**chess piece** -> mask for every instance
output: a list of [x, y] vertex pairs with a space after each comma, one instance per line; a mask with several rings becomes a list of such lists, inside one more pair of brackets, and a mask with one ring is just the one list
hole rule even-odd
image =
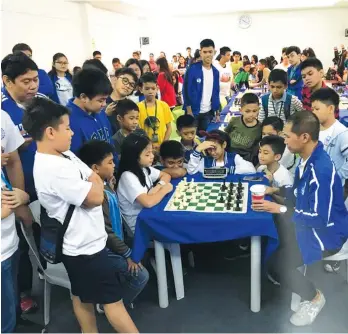
[[226, 182], [224, 178], [223, 184], [221, 188], [222, 191], [226, 191], [227, 189]]
[[231, 203], [228, 202], [226, 208], [227, 210], [231, 210], [232, 206], [231, 208]]
[[242, 197], [241, 193], [238, 192], [236, 196], [237, 200], [241, 200], [242, 198]]
[[233, 182], [230, 182], [229, 186], [231, 193], [232, 191], [234, 186]]
[[220, 203], [224, 203], [224, 199], [222, 195], [221, 194], [219, 201]]

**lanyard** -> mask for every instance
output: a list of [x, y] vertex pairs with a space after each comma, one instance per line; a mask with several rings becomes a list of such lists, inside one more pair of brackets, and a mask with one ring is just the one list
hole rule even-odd
[[13, 189], [11, 185], [5, 176], [3, 172], [3, 170], [1, 170], [1, 179], [5, 184], [8, 190], [12, 191]]
[[276, 107], [277, 106], [277, 102], [275, 105], [274, 102], [273, 100], [271, 101], [272, 103], [275, 114], [279, 119], [284, 105], [284, 102], [282, 101], [279, 103], [281, 104], [280, 107], [279, 113]]
[[[150, 124], [150, 126], [154, 133], [156, 133], [156, 124], [153, 124], [151, 118], [148, 113], [146, 101], [144, 101], [146, 114], [147, 116], [147, 118]], [[155, 101], [155, 122], [157, 122], [157, 101]]]

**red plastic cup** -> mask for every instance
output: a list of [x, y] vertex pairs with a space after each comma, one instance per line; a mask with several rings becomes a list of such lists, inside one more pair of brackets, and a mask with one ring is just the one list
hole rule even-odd
[[266, 186], [261, 184], [257, 184], [250, 187], [252, 202], [261, 201], [264, 199], [266, 188]]

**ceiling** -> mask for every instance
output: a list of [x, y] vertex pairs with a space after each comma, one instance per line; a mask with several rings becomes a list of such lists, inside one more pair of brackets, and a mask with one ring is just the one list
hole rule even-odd
[[214, 14], [223, 14], [235, 12], [248, 12], [263, 11], [286, 10], [294, 10], [316, 8], [341, 7], [348, 7], [348, 0], [250, 0], [246, 1], [234, 0], [214, 0], [213, 4], [206, 6], [202, 5], [202, 0], [113, 0], [105, 1], [101, 0], [99, 1], [85, 1], [95, 7], [124, 14], [141, 17], [145, 17], [157, 15], [162, 12], [165, 16], [192, 16]]

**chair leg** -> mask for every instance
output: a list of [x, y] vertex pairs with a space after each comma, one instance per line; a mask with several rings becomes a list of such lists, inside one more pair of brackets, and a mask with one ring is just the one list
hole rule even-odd
[[192, 251], [189, 251], [188, 256], [188, 262], [190, 267], [193, 268], [195, 267], [194, 254]]
[[155, 272], [156, 276], [157, 275], [156, 264], [156, 262], [154, 258], [152, 256], [150, 259], [150, 263], [152, 267]]
[[184, 298], [184, 287], [183, 276], [182, 265], [180, 248], [180, 244], [170, 244], [169, 247], [170, 255], [175, 286], [177, 300]]
[[50, 308], [51, 290], [51, 285], [45, 278], [44, 291], [44, 323], [46, 327], [49, 323], [50, 319]]

